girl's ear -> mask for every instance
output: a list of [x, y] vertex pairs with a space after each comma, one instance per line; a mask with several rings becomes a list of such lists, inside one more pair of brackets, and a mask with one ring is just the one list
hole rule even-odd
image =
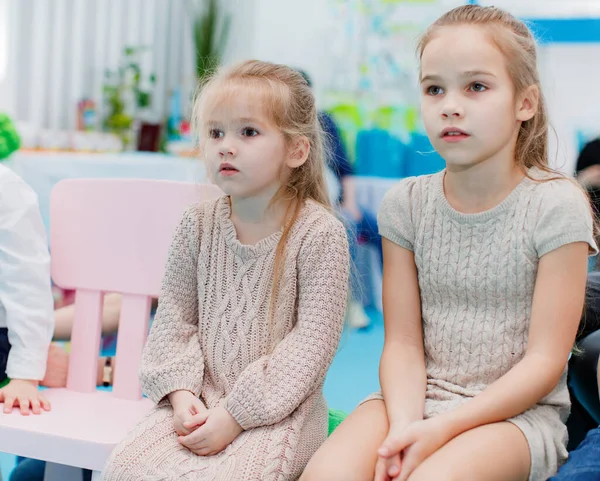
[[517, 120], [524, 122], [534, 117], [537, 112], [539, 101], [540, 91], [537, 85], [530, 85], [519, 97], [517, 107]]
[[297, 168], [304, 164], [308, 157], [310, 150], [310, 143], [307, 137], [301, 136], [296, 138], [291, 142], [289, 146], [288, 153], [286, 161], [286, 165], [290, 168]]

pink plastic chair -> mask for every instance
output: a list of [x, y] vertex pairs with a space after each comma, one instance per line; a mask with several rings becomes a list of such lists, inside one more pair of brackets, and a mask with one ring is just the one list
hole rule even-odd
[[[16, 411], [9, 415], [0, 414], [0, 451], [48, 461], [45, 480], [60, 481], [81, 480], [81, 467], [94, 471], [93, 479], [97, 479], [111, 451], [152, 407], [152, 402], [142, 398], [137, 374], [147, 333], [152, 297], [158, 297], [171, 238], [185, 207], [191, 203], [213, 199], [222, 194], [216, 186], [152, 180], [88, 180], [72, 179], [58, 183], [51, 194], [51, 247], [53, 280], [59, 287], [76, 290], [75, 312], [67, 388], [44, 391], [52, 403], [52, 412], [23, 417]], [[103, 295], [108, 292], [123, 293], [123, 302], [119, 328], [113, 392], [96, 391], [98, 357], [101, 335], [101, 314]]]

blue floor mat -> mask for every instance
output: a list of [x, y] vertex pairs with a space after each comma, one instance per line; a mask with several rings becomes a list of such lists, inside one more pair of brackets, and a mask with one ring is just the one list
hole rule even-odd
[[370, 311], [371, 325], [366, 329], [348, 331], [344, 332], [338, 352], [328, 373], [324, 388], [324, 393], [330, 408], [343, 410], [349, 413], [363, 400], [370, 394], [380, 389], [378, 372], [384, 337], [382, 315], [376, 311]]

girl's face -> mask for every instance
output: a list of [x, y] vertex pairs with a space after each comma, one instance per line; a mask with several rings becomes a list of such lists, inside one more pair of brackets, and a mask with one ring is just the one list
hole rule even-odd
[[466, 25], [439, 28], [424, 50], [421, 61], [421, 84], [422, 96], [421, 109], [426, 131], [434, 147], [446, 161], [449, 170], [464, 170], [487, 160], [497, 158], [514, 162], [514, 149], [521, 122], [527, 119], [522, 106], [516, 97], [513, 84], [508, 72], [505, 58], [481, 27]]
[[229, 91], [220, 99], [213, 102], [204, 124], [205, 132], [201, 132], [204, 142], [208, 170], [213, 181], [227, 194], [237, 198], [275, 195], [284, 179], [287, 156], [286, 142], [283, 133], [273, 122], [263, 105], [263, 97], [260, 93], [238, 87], [230, 87], [236, 91]]

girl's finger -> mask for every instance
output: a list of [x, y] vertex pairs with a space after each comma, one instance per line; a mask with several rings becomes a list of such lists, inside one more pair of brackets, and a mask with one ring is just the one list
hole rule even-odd
[[4, 413], [7, 414], [11, 413], [14, 406], [15, 400], [15, 398], [10, 396], [6, 396], [4, 402]]
[[179, 436], [178, 441], [189, 449], [191, 449], [205, 440], [204, 432], [198, 429], [185, 436]]
[[385, 458], [380, 457], [377, 462], [375, 472], [375, 476], [374, 481], [389, 481], [389, 476], [387, 475], [386, 462]]
[[207, 440], [202, 440], [204, 441], [200, 443], [191, 450], [196, 454], [202, 456], [208, 456], [212, 455], [214, 451], [210, 444]]
[[399, 477], [398, 476], [398, 481], [407, 481], [409, 477], [416, 468], [420, 465], [423, 460], [421, 458], [418, 449], [417, 451], [413, 445], [410, 450], [405, 451], [405, 455], [402, 460], [401, 473]]
[[40, 403], [38, 399], [37, 399], [34, 398], [30, 400], [31, 408], [33, 414], [37, 415], [41, 414], [41, 410]]
[[191, 419], [190, 420], [183, 423], [184, 427], [188, 429], [198, 426], [200, 426], [204, 424], [208, 418], [208, 411], [204, 411], [191, 417]]
[[46, 411], [50, 411], [51, 409], [51, 404], [49, 400], [44, 396], [40, 395], [39, 398], [40, 403], [43, 410], [44, 409]]
[[18, 400], [21, 414], [26, 416], [30, 414], [30, 403], [28, 398], [26, 397], [19, 397]]
[[401, 471], [400, 456], [401, 455], [397, 454], [391, 458], [387, 458], [385, 461], [386, 467], [386, 473], [390, 478], [394, 478], [400, 475]]

